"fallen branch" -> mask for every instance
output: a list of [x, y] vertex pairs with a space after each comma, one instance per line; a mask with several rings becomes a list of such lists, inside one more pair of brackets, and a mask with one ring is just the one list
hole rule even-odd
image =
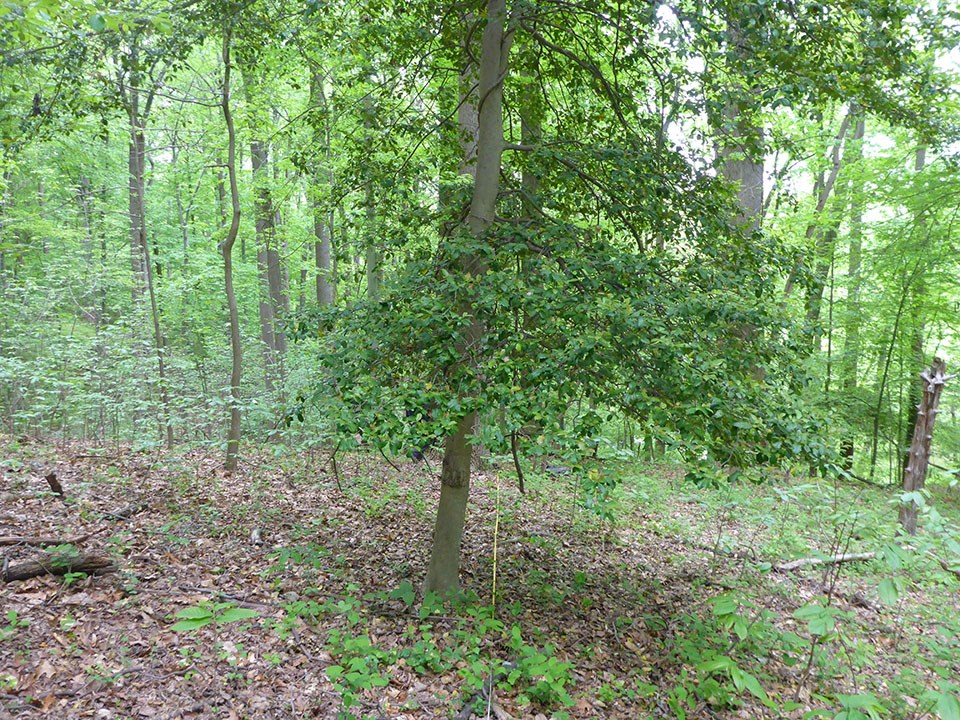
[[59, 575], [81, 572], [92, 574], [101, 574], [115, 571], [116, 567], [110, 558], [98, 555], [87, 554], [68, 558], [52, 558], [45, 561], [31, 561], [4, 568], [3, 579], [6, 583], [23, 580], [48, 574]]
[[146, 502], [139, 502], [115, 512], [103, 512], [102, 516], [106, 518], [121, 520], [127, 520], [134, 515], [148, 508], [149, 504]]
[[76, 545], [95, 535], [103, 530], [98, 530], [87, 534], [70, 538], [64, 538], [49, 536], [30, 537], [28, 536], [0, 536], [0, 546], [13, 546], [20, 545], [41, 547], [45, 546], [64, 545]]
[[209, 595], [220, 601], [233, 603], [239, 607], [252, 609], [265, 608], [276, 608], [277, 604], [251, 600], [247, 600], [236, 596], [224, 593], [218, 589], [214, 589], [181, 585], [177, 588], [183, 592]]
[[805, 567], [813, 567], [827, 564], [832, 565], [848, 562], [869, 560], [875, 558], [876, 552], [868, 552], [866, 553], [847, 553], [825, 558], [804, 558], [791, 561], [774, 567], [773, 569], [778, 572], [786, 572]]

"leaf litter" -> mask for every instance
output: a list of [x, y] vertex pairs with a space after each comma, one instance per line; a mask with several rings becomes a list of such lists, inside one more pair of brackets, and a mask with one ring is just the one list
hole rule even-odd
[[[113, 559], [117, 571], [93, 576], [49, 575], [0, 585], [0, 713], [8, 717], [107, 718], [467, 718], [469, 699], [481, 706], [474, 717], [522, 718], [648, 718], [798, 718], [826, 692], [882, 691], [903, 635], [936, 632], [850, 602], [856, 588], [838, 588], [836, 601], [879, 652], [857, 688], [844, 677], [818, 679], [819, 687], [778, 655], [758, 659], [769, 698], [795, 701], [795, 711], [773, 710], [748, 693], [732, 698], [683, 690], [697, 684], [695, 636], [711, 618], [710, 600], [735, 587], [754, 586], [753, 601], [782, 631], [803, 632], [793, 613], [802, 603], [825, 592], [815, 573], [761, 576], [743, 557], [703, 551], [714, 542], [708, 510], [677, 495], [662, 517], [639, 503], [624, 503], [615, 526], [582, 509], [570, 484], [556, 479], [532, 487], [524, 497], [489, 468], [475, 474], [463, 544], [462, 583], [474, 606], [490, 606], [496, 573], [496, 617], [502, 621], [471, 641], [462, 624], [471, 604], [425, 614], [407, 597], [425, 574], [439, 483], [428, 464], [395, 461], [399, 472], [374, 453], [341, 458], [342, 493], [331, 470], [316, 456], [248, 456], [236, 475], [224, 475], [218, 457], [204, 449], [175, 454], [1, 438], [5, 460], [0, 469], [0, 536], [82, 538], [77, 546], [54, 547], [52, 552], [95, 552]], [[527, 644], [570, 664], [569, 702], [542, 704], [527, 688], [502, 684], [484, 696], [477, 687], [518, 657], [507, 636], [514, 625]], [[352, 656], [330, 638], [365, 638], [352, 657], [384, 683], [356, 689], [353, 707], [345, 710], [336, 672]], [[20, 544], [1, 548], [5, 567], [47, 555], [52, 549]], [[757, 539], [757, 529], [730, 521], [723, 537]], [[54, 470], [64, 490], [63, 500], [52, 493], [43, 474]], [[173, 629], [178, 620], [211, 620], [186, 633]], [[662, 467], [661, 482], [682, 488], [676, 470]], [[944, 599], [916, 593], [908, 602], [938, 604]], [[944, 661], [960, 674], [955, 657]], [[959, 615], [954, 584], [952, 611]], [[230, 608], [248, 609], [234, 619]]]

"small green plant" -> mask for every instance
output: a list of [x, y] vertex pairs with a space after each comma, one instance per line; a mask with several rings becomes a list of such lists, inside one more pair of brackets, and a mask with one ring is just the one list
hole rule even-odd
[[389, 682], [389, 676], [380, 669], [394, 661], [394, 656], [375, 646], [367, 635], [348, 636], [337, 630], [331, 630], [328, 645], [333, 655], [338, 656], [339, 664], [331, 665], [326, 668], [326, 675], [340, 695], [345, 710], [357, 705], [359, 696], [363, 691], [378, 687], [385, 687]]
[[257, 611], [247, 608], [237, 607], [234, 603], [209, 601], [178, 611], [175, 616], [180, 620], [170, 628], [177, 632], [188, 632], [197, 630], [211, 624], [223, 625], [260, 616]]
[[561, 661], [554, 655], [555, 649], [550, 643], [540, 649], [523, 641], [520, 625], [512, 625], [510, 637], [510, 646], [517, 659], [504, 681], [506, 685], [513, 687], [521, 686], [520, 700], [528, 699], [546, 706], [564, 705], [569, 706], [573, 704], [567, 688], [572, 682], [572, 668], [570, 663]]
[[6, 615], [7, 625], [0, 625], [0, 641], [7, 640], [13, 637], [20, 628], [24, 628], [29, 626], [29, 621], [20, 619], [18, 613], [14, 610], [7, 610]]

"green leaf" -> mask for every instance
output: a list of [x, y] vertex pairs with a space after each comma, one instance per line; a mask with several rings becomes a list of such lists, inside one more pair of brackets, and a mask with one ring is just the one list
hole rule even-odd
[[936, 708], [937, 712], [942, 720], [960, 720], [960, 702], [957, 697], [950, 693], [945, 692], [940, 695], [937, 701]]
[[182, 620], [174, 624], [171, 629], [176, 632], [186, 632], [196, 630], [210, 624], [213, 620], [212, 615], [205, 618], [201, 618]]
[[888, 605], [895, 605], [899, 598], [899, 593], [893, 580], [888, 578], [879, 583], [878, 592], [881, 601]]
[[326, 667], [326, 672], [327, 676], [331, 681], [335, 681], [343, 676], [344, 671], [344, 667], [336, 665]]
[[415, 599], [415, 592], [412, 585], [409, 581], [404, 581], [388, 595], [390, 599], [401, 599], [407, 607], [411, 607]]
[[183, 619], [192, 619], [196, 620], [203, 619], [212, 619], [213, 615], [210, 609], [199, 606], [193, 606], [184, 609], [176, 613], [175, 617]]
[[728, 670], [735, 667], [733, 660], [728, 657], [722, 657], [714, 660], [708, 661], [701, 663], [697, 666], [698, 670], [710, 674], [723, 670]]
[[719, 616], [728, 615], [736, 612], [738, 605], [737, 601], [729, 595], [722, 595], [713, 599], [712, 603], [713, 605], [712, 611], [715, 616]]
[[838, 695], [838, 699], [844, 708], [857, 708], [882, 709], [882, 705], [877, 697], [870, 693], [864, 693], [855, 695]]
[[96, 32], [103, 32], [106, 28], [106, 20], [104, 16], [100, 13], [95, 13], [90, 19], [89, 23], [91, 28]]
[[234, 607], [229, 609], [222, 613], [218, 619], [218, 623], [228, 623], [260, 616], [258, 612], [254, 610], [245, 608]]

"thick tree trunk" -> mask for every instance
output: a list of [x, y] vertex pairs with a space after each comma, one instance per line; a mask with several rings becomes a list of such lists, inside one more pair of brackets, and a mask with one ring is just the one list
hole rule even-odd
[[[500, 163], [503, 150], [503, 83], [507, 73], [512, 33], [505, 29], [506, 9], [504, 0], [488, 0], [486, 26], [483, 33], [478, 76], [479, 120], [477, 137], [474, 191], [466, 223], [475, 238], [482, 238], [495, 220], [496, 203], [499, 192]], [[431, 558], [424, 586], [424, 592], [454, 593], [459, 587], [459, 555], [469, 489], [472, 448], [469, 439], [476, 420], [476, 413], [469, 413], [459, 421], [456, 431], [446, 440], [441, 478], [441, 494], [436, 521]], [[466, 350], [480, 340], [485, 329], [475, 316], [466, 329], [458, 350], [463, 362], [468, 362]], [[462, 269], [475, 277], [487, 270], [479, 257], [467, 257], [462, 260]], [[472, 315], [473, 308], [466, 307], [465, 311]]]
[[238, 234], [240, 219], [240, 207], [236, 168], [236, 137], [230, 102], [230, 52], [232, 37], [232, 27], [228, 27], [224, 33], [222, 51], [224, 70], [221, 105], [228, 136], [228, 157], [227, 162], [232, 210], [230, 227], [221, 245], [224, 267], [225, 290], [228, 304], [231, 352], [231, 369], [228, 430], [225, 469], [229, 472], [236, 472], [238, 463], [241, 427], [240, 398], [241, 364], [242, 360], [240, 331], [237, 305], [233, 282], [232, 263], [232, 251]]
[[473, 432], [476, 415], [471, 413], [459, 421], [456, 431], [446, 439], [441, 475], [441, 491], [434, 532], [432, 552], [423, 592], [436, 592], [445, 593], [455, 591], [459, 588], [459, 574], [460, 552], [468, 498], [471, 469], [472, 447], [469, 442], [469, 435]]
[[[906, 494], [920, 491], [924, 485], [929, 463], [931, 446], [939, 399], [947, 379], [945, 363], [942, 359], [936, 358], [931, 367], [923, 372], [920, 377], [923, 381], [923, 394], [918, 413], [909, 453], [909, 460], [903, 473], [903, 489]], [[899, 521], [906, 533], [915, 536], [917, 528], [918, 505], [914, 502], [910, 501], [901, 504], [899, 512]]]

